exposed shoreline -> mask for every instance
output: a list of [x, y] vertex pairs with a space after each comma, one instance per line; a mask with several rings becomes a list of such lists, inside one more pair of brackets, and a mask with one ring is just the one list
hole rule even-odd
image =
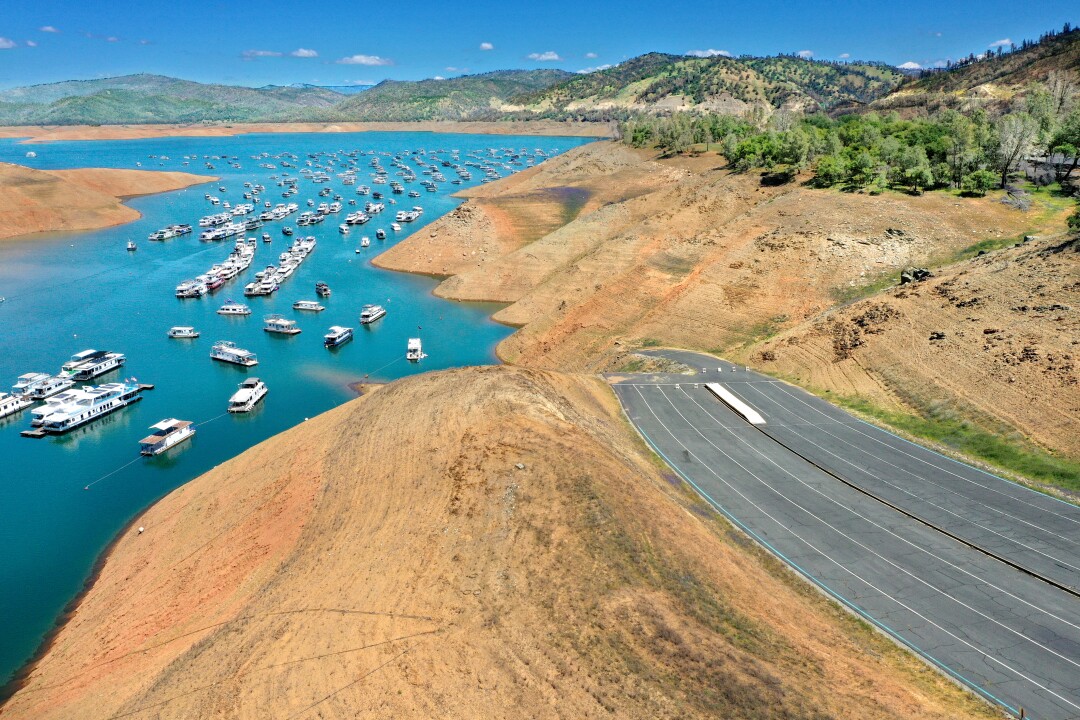
[[438, 134], [457, 133], [496, 135], [523, 135], [589, 137], [605, 138], [614, 135], [611, 124], [540, 120], [536, 121], [493, 122], [432, 121], [420, 122], [344, 122], [197, 124], [127, 125], [15, 126], [0, 126], [0, 138], [23, 138], [20, 144], [35, 144], [67, 140], [98, 140], [139, 139], [171, 137], [225, 137], [251, 133], [339, 133], [362, 132], [429, 132]]
[[0, 242], [25, 240], [44, 233], [96, 230], [126, 224], [142, 217], [141, 213], [124, 203], [131, 198], [171, 191], [215, 181], [217, 177], [178, 172], [105, 168], [87, 168], [56, 170], [39, 170], [15, 164], [0, 163]]

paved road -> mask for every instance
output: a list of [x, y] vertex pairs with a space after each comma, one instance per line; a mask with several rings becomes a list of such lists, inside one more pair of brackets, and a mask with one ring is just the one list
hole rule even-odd
[[[833, 596], [986, 697], [1017, 713], [1022, 706], [1032, 718], [1080, 718], [1080, 599], [1067, 591], [1077, 583], [1080, 510], [938, 455], [872, 427], [799, 390], [705, 356], [671, 351], [651, 351], [708, 371], [695, 375], [645, 375], [619, 381], [613, 386], [632, 421], [653, 446], [714, 505], [763, 544]], [[752, 427], [703, 388], [702, 381], [719, 381], [766, 417], [764, 429]], [[988, 555], [988, 551], [1047, 578], [1042, 580]], [[939, 522], [955, 539], [927, 525]]]

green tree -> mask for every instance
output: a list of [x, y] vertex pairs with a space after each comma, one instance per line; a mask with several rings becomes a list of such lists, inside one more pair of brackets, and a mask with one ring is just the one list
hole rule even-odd
[[989, 190], [993, 188], [997, 180], [997, 175], [989, 170], [981, 169], [965, 175], [962, 181], [962, 188], [964, 192], [975, 195], [984, 196]]
[[997, 156], [1001, 185], [1003, 189], [1007, 184], [1009, 174], [1014, 171], [1021, 161], [1031, 153], [1039, 131], [1039, 123], [1027, 113], [1022, 111], [1012, 113], [1004, 116], [999, 120], [996, 127], [999, 139]]
[[864, 187], [872, 182], [877, 174], [877, 164], [869, 152], [865, 150], [856, 154], [849, 166], [849, 181], [854, 185], [860, 187]]
[[815, 171], [815, 184], [824, 187], [835, 185], [846, 180], [849, 176], [850, 170], [848, 162], [844, 157], [838, 154], [829, 154], [818, 159]]
[[1080, 160], [1077, 155], [1080, 151], [1080, 108], [1075, 108], [1065, 116], [1055, 136], [1051, 142], [1054, 152], [1062, 155], [1057, 168], [1057, 181], [1062, 182], [1075, 171]]
[[1075, 234], [1080, 234], [1080, 206], [1067, 218], [1067, 226], [1069, 230]]
[[918, 193], [920, 189], [931, 186], [934, 181], [932, 170], [925, 150], [921, 147], [910, 147], [905, 149], [901, 155], [900, 162], [905, 183], [911, 187], [914, 192]]

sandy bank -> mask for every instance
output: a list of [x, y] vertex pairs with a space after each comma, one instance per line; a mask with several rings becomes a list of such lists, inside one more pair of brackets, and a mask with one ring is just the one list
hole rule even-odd
[[[816, 323], [848, 296], [880, 278], [896, 278], [903, 267], [936, 263], [979, 241], [1015, 238], [1029, 232], [1058, 231], [1063, 223], [1061, 212], [1043, 209], [1037, 196], [1032, 210], [1022, 213], [995, 198], [961, 199], [944, 193], [868, 195], [815, 190], [797, 182], [776, 186], [765, 184], [760, 173], [732, 174], [717, 155], [664, 159], [611, 142], [598, 142], [569, 151], [526, 172], [469, 191], [470, 201], [376, 258], [379, 267], [446, 277], [435, 293], [446, 298], [509, 303], [494, 318], [521, 329], [499, 345], [499, 357], [514, 364], [573, 370], [617, 369], [629, 361], [627, 350], [645, 345], [684, 347], [745, 358], [765, 370], [761, 355], [745, 350], [779, 332]], [[1074, 425], [1056, 423], [1058, 392], [1075, 393], [1075, 371], [1059, 371], [1071, 361], [1067, 325], [1047, 326], [1035, 332], [1041, 339], [1058, 332], [1059, 341], [1039, 341], [1039, 360], [1024, 363], [1019, 374], [1002, 358], [992, 373], [968, 357], [972, 351], [983, 353], [973, 324], [969, 346], [936, 343], [933, 363], [921, 348], [899, 363], [891, 355], [905, 347], [903, 332], [923, 346], [938, 323], [999, 323], [986, 312], [951, 310], [957, 319], [937, 318], [941, 297], [925, 300], [926, 311], [897, 324], [895, 343], [875, 354], [858, 352], [840, 362], [829, 349], [830, 338], [784, 349], [784, 361], [772, 367], [816, 387], [863, 395], [888, 408], [922, 411], [913, 398], [977, 400], [977, 412], [1052, 449], [1077, 453]], [[1029, 297], [1029, 306], [1078, 305], [1064, 278], [1076, 277], [1075, 259], [1058, 269], [1000, 276], [1009, 280], [996, 291], [1003, 309], [1007, 297]], [[1019, 326], [1013, 333], [1014, 355], [1024, 351]], [[951, 367], [970, 367], [953, 380], [943, 379]], [[1006, 396], [1021, 401], [1024, 411], [997, 400]], [[1035, 278], [1065, 271], [1045, 287]], [[1037, 320], [1037, 313], [1014, 315], [1017, 322]]]
[[511, 122], [459, 122], [455, 121], [399, 122], [278, 123], [193, 124], [70, 126], [12, 126], [0, 127], [0, 138], [26, 138], [25, 143], [39, 143], [62, 140], [106, 140], [166, 137], [220, 137], [251, 133], [333, 133], [379, 131], [392, 131], [505, 135], [539, 135], [589, 137], [611, 137], [612, 127], [608, 124], [550, 121], [549, 120]]
[[673, 478], [662, 473], [625, 422], [610, 390], [595, 378], [501, 367], [453, 370], [395, 382], [268, 440], [170, 494], [137, 520], [146, 532], [125, 531], [87, 596], [3, 712], [7, 718], [94, 718], [149, 715], [160, 718], [379, 717], [615, 717], [636, 718], [779, 717], [943, 718], [994, 717], [993, 712], [882, 638], [854, 622], [721, 524]]
[[118, 169], [85, 169], [42, 171], [12, 164], [0, 163], [0, 240], [19, 237], [33, 233], [97, 229], [131, 221], [141, 216], [138, 212], [122, 203], [122, 199], [178, 189], [210, 181], [217, 178], [184, 173]]

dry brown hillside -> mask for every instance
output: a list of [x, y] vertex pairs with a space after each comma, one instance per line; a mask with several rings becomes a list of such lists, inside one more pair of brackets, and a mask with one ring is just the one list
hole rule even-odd
[[[785, 347], [776, 363], [764, 365], [754, 343], [790, 328], [800, 338], [832, 316], [824, 314], [877, 278], [896, 278], [903, 267], [944, 260], [982, 240], [1006, 239], [1063, 226], [1063, 213], [1038, 201], [1025, 213], [989, 197], [973, 201], [941, 193], [872, 196], [810, 189], [797, 182], [777, 187], [765, 186], [759, 173], [733, 174], [713, 155], [662, 160], [614, 143], [595, 143], [567, 153], [539, 167], [468, 192], [469, 202], [377, 258], [383, 267], [448, 276], [435, 292], [451, 298], [508, 302], [494, 317], [521, 328], [498, 347], [501, 358], [518, 365], [580, 370], [621, 367], [631, 349], [645, 345], [666, 345], [711, 351], [805, 380], [812, 387], [851, 391], [895, 407], [922, 411], [916, 396], [950, 396], [971, 401], [957, 410], [985, 413], [992, 429], [1020, 430], [1051, 449], [1076, 453], [1076, 385], [1067, 385], [1076, 325], [1054, 323], [1060, 312], [1014, 311], [1012, 306], [1044, 307], [1059, 302], [1076, 307], [1065, 288], [1077, 267], [1065, 253], [985, 270], [986, 296], [997, 298], [976, 312], [927, 291], [923, 300], [888, 301], [901, 308], [920, 308], [918, 315], [890, 325], [896, 331], [882, 336], [864, 332], [868, 347], [836, 363], [827, 334], [804, 340], [801, 351]], [[982, 360], [984, 343], [1021, 358], [1031, 334], [1040, 360]], [[949, 341], [928, 345], [927, 336], [939, 325], [950, 332]], [[971, 326], [966, 340], [958, 341], [950, 329], [964, 321]], [[1054, 420], [1072, 407], [1071, 422]], [[981, 334], [992, 326], [1003, 333]]]
[[95, 229], [131, 221], [140, 217], [139, 212], [122, 204], [124, 198], [173, 190], [217, 179], [185, 173], [116, 169], [83, 169], [43, 171], [0, 162], [0, 240], [32, 233]]
[[1043, 446], [1080, 458], [1080, 242], [1056, 236], [991, 253], [948, 267], [929, 280], [896, 288], [819, 317], [745, 351], [741, 356], [765, 369], [796, 378], [803, 384], [843, 395], [860, 395], [882, 404], [902, 404], [939, 415], [951, 413], [982, 420], [1017, 430]]
[[946, 718], [993, 717], [995, 712], [847, 616], [731, 531], [657, 466], [626, 423], [610, 390], [599, 379], [498, 366], [428, 374], [389, 385], [272, 438], [172, 493], [145, 513], [117, 542], [95, 585], [2, 714], [6, 718], [527, 718]]
[[[947, 254], [984, 239], [1015, 236], [1031, 228], [1033, 217], [990, 199], [962, 200], [942, 194], [879, 197], [809, 189], [797, 182], [773, 188], [762, 184], [759, 173], [734, 174], [714, 155], [660, 161], [615, 143], [601, 142], [573, 150], [540, 167], [467, 193], [476, 198], [380, 256], [375, 263], [387, 268], [449, 276], [435, 292], [448, 298], [511, 303], [494, 318], [523, 328], [499, 346], [500, 357], [517, 365], [590, 370], [608, 365], [627, 343], [653, 342], [722, 352], [812, 317], [835, 304], [838, 295], [882, 275]], [[537, 223], [530, 217], [542, 212], [549, 222]], [[551, 229], [551, 218], [570, 220]]]

